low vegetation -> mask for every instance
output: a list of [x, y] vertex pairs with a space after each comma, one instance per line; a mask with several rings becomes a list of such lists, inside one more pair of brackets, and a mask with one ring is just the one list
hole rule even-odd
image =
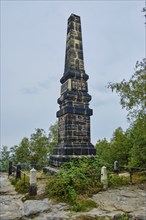
[[19, 193], [23, 194], [28, 193], [29, 187], [29, 178], [27, 175], [25, 178], [25, 181], [24, 178], [20, 179], [16, 179], [11, 177], [10, 180], [12, 185], [14, 185], [16, 191]]
[[99, 180], [100, 176], [100, 169], [101, 165], [99, 163], [96, 159], [85, 159], [81, 160], [78, 160], [64, 164], [61, 169], [61, 172], [56, 175], [56, 177], [50, 178], [47, 182], [46, 188], [47, 192], [49, 198], [55, 198], [59, 201], [62, 202], [66, 202], [72, 205], [73, 209], [78, 210], [80, 211], [89, 207], [90, 199], [89, 201], [84, 198], [83, 200], [79, 199], [79, 196], [83, 195], [90, 196], [98, 192], [102, 189], [102, 185]]
[[[97, 156], [93, 159], [81, 159], [78, 161], [74, 161], [67, 163], [64, 164], [61, 169], [61, 172], [57, 174], [52, 178], [50, 178], [47, 182], [46, 187], [46, 191], [48, 195], [49, 198], [53, 198], [59, 202], [66, 202], [70, 204], [74, 211], [83, 211], [89, 208], [91, 200], [88, 199], [92, 196], [92, 195], [97, 193], [102, 190], [103, 190], [103, 186], [100, 181], [100, 177], [101, 167], [102, 167], [104, 162], [99, 161]], [[128, 185], [130, 181], [130, 177], [121, 177], [117, 175], [109, 175], [108, 182], [109, 187], [113, 187], [117, 186]], [[92, 208], [95, 207], [95, 204], [91, 203]]]

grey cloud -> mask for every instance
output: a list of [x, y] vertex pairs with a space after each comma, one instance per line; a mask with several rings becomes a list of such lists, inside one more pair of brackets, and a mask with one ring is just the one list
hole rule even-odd
[[48, 81], [43, 81], [45, 82], [40, 82], [38, 83], [39, 87], [43, 88], [44, 89], [48, 89], [49, 87], [50, 86]]
[[47, 79], [40, 82], [38, 82], [38, 86], [43, 89], [49, 89], [52, 84], [57, 81], [59, 81], [57, 76], [52, 76]]
[[52, 79], [48, 79], [41, 82], [38, 82], [37, 86], [27, 87], [21, 89], [21, 92], [24, 94], [29, 94], [27, 95], [33, 94], [37, 94], [43, 90], [44, 89], [49, 89], [51, 85], [52, 86], [54, 83], [55, 82], [56, 82], [55, 78], [52, 82]]
[[25, 87], [27, 88], [22, 88], [21, 91], [22, 93], [30, 95], [31, 94], [38, 94], [39, 90], [39, 88], [35, 87], [27, 87], [29, 88]]

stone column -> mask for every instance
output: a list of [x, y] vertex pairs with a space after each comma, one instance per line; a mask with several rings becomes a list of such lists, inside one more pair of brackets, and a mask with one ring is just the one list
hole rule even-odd
[[107, 169], [104, 165], [101, 169], [101, 183], [103, 183], [103, 188], [106, 190], [108, 188], [108, 184], [107, 173]]
[[88, 85], [87, 81], [89, 77], [86, 73], [84, 68], [83, 45], [82, 40], [81, 21], [80, 17], [72, 13], [68, 20], [67, 32], [66, 49], [65, 63], [64, 74], [60, 80], [61, 84], [61, 91], [60, 98], [57, 100], [60, 108], [57, 112], [58, 124], [58, 142], [52, 153], [50, 157], [49, 163], [54, 166], [59, 166], [63, 163], [72, 160], [76, 157], [76, 158], [87, 157], [94, 157], [96, 154], [96, 150], [92, 144], [90, 140], [90, 116], [92, 116], [93, 112], [89, 107], [89, 103], [91, 100], [91, 96], [88, 92]]
[[37, 195], [37, 180], [36, 175], [36, 171], [34, 168], [30, 170], [30, 180], [29, 195], [33, 196], [36, 195]]

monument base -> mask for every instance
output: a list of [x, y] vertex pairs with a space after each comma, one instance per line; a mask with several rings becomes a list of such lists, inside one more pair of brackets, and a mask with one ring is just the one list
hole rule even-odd
[[94, 155], [65, 155], [67, 156], [61, 155], [51, 155], [49, 161], [49, 165], [56, 167], [60, 167], [62, 165], [66, 162], [70, 162], [70, 161], [88, 158], [93, 158], [96, 156]]
[[92, 144], [90, 143], [80, 144], [73, 145], [65, 144], [62, 146], [59, 144], [54, 148], [53, 153], [50, 157], [49, 162], [50, 165], [57, 167], [61, 166], [63, 163], [72, 161], [73, 160], [77, 160], [83, 158], [90, 158], [95, 156], [96, 154], [96, 150]]
[[29, 194], [30, 196], [34, 196], [37, 195], [37, 185], [35, 184], [30, 184], [29, 189]]

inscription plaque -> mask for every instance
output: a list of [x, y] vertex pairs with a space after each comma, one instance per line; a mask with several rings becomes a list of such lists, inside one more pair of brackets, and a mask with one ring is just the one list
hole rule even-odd
[[71, 79], [68, 79], [67, 81], [62, 84], [61, 89], [61, 94], [65, 93], [67, 90], [71, 90]]

